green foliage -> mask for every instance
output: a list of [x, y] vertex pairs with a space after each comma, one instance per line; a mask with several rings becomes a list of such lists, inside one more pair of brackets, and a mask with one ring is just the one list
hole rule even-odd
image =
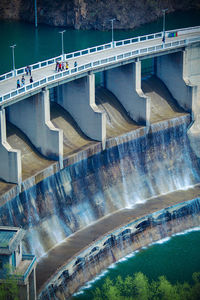
[[12, 276], [12, 270], [9, 264], [5, 266], [4, 267], [4, 277], [0, 283], [0, 300], [18, 300], [19, 298], [19, 291], [18, 287], [17, 282]]
[[115, 282], [108, 278], [107, 277], [101, 289], [97, 288], [94, 293], [94, 300], [103, 300], [101, 299], [110, 300], [173, 300], [200, 300], [200, 273], [194, 273], [192, 277], [193, 279], [193, 283], [191, 286], [189, 283], [185, 282], [182, 284], [178, 282], [173, 285], [167, 280], [165, 276], [160, 276], [157, 281], [149, 282], [148, 278], [143, 274], [139, 272], [132, 277], [128, 276], [123, 280], [119, 275], [115, 281]]

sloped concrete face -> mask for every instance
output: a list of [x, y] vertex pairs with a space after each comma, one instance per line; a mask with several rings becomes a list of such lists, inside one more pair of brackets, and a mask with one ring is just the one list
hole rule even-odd
[[0, 178], [8, 182], [19, 184], [21, 183], [22, 179], [22, 171], [21, 158], [21, 154], [20, 150], [13, 149], [9, 144], [7, 141], [6, 136], [6, 123], [5, 110], [0, 110]]
[[51, 159], [60, 161], [60, 166], [62, 169], [63, 163], [63, 134], [62, 130], [55, 128], [50, 119], [49, 91], [45, 89], [40, 93], [36, 95], [26, 99], [13, 105], [8, 108], [8, 120], [24, 132], [28, 137], [32, 143], [41, 154]]
[[90, 138], [98, 141], [102, 141], [103, 147], [104, 149], [106, 137], [106, 115], [100, 111], [95, 102], [95, 78], [94, 74], [91, 74], [86, 77], [81, 78], [57, 87], [57, 97], [56, 102], [69, 112], [75, 120], [83, 132]]
[[137, 62], [129, 64], [108, 70], [104, 72], [103, 85], [115, 95], [120, 102], [124, 107], [130, 117], [135, 121], [141, 124], [147, 125], [149, 121], [149, 100], [143, 93], [141, 89], [141, 62], [137, 60]]
[[161, 56], [157, 58], [156, 74], [165, 84], [168, 88], [172, 95], [177, 101], [180, 106], [187, 111], [191, 112], [192, 108], [193, 94], [193, 89], [190, 85], [185, 75], [186, 73], [186, 67], [185, 53], [181, 51], [175, 53]]

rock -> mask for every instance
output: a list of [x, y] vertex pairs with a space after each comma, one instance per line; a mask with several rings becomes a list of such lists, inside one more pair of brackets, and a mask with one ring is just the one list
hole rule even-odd
[[[105, 30], [110, 29], [110, 19], [115, 17], [114, 28], [117, 29], [132, 29], [143, 24], [153, 21], [162, 16], [162, 9], [168, 7], [167, 14], [176, 10], [200, 9], [200, 2], [197, 0], [192, 1], [190, 0], [177, 1], [172, 0], [159, 2], [155, 0], [119, 0], [68, 0], [69, 1], [61, 0], [54, 1], [46, 0], [37, 0], [38, 19], [38, 23], [59, 26], [72, 27], [76, 29], [88, 29]], [[15, 0], [11, 1], [3, 0], [0, 3], [0, 19], [19, 20], [25, 21], [33, 23], [34, 21], [34, 1], [28, 0]]]

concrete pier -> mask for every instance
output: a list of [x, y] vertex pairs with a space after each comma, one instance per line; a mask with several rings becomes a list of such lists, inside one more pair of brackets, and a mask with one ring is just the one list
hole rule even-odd
[[194, 94], [193, 87], [189, 83], [186, 77], [187, 69], [187, 61], [184, 50], [176, 53], [165, 55], [157, 57], [157, 61], [156, 74], [165, 84], [168, 88], [172, 95], [177, 101], [180, 106], [187, 111], [190, 112], [192, 111], [192, 105]]
[[200, 43], [192, 45], [191, 45], [185, 48], [184, 55], [185, 53], [185, 59], [184, 63], [185, 71], [187, 71], [187, 74], [190, 78], [196, 76], [200, 76], [200, 67], [199, 69], [200, 63]]
[[95, 102], [95, 78], [94, 74], [91, 74], [86, 77], [81, 78], [65, 84], [61, 85], [57, 87], [57, 97], [56, 102], [69, 112], [75, 120], [83, 132], [90, 138], [98, 141], [102, 141], [103, 145], [105, 145], [106, 133], [106, 118], [105, 114], [100, 111], [97, 106]]
[[6, 130], [6, 121], [5, 110], [3, 109], [1, 110], [0, 111], [0, 178], [8, 182], [20, 184], [22, 179], [21, 155], [21, 151], [12, 148], [7, 141]]
[[139, 124], [148, 125], [149, 121], [150, 115], [149, 99], [143, 93], [141, 89], [141, 60], [136, 62], [125, 65], [115, 68], [104, 71], [103, 79], [102, 83], [104, 87], [111, 91], [117, 98], [124, 107], [130, 117]]
[[8, 120], [24, 132], [28, 137], [32, 143], [41, 154], [50, 159], [59, 160], [61, 169], [63, 165], [63, 134], [62, 130], [55, 128], [50, 119], [50, 109], [49, 90], [45, 89], [40, 93], [35, 95], [13, 105], [8, 108]]

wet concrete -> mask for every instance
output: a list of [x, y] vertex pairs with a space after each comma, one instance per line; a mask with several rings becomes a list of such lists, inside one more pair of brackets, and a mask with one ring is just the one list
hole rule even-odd
[[7, 122], [7, 140], [9, 144], [10, 144], [12, 148], [21, 150], [22, 162], [22, 180], [24, 180], [30, 177], [43, 170], [49, 166], [54, 162], [52, 161], [47, 159], [41, 155], [40, 154], [34, 147], [23, 132], [11, 123]]
[[80, 151], [84, 149], [84, 148], [96, 143], [96, 142], [90, 139], [86, 136], [83, 134], [78, 125], [67, 111], [62, 108], [61, 106], [56, 103], [51, 103], [51, 120], [55, 127], [56, 127], [63, 130], [63, 154], [64, 158], [73, 153], [79, 152]]
[[36, 270], [37, 286], [37, 290], [38, 294], [55, 273], [70, 260], [71, 260], [73, 256], [77, 256], [79, 252], [86, 248], [96, 240], [97, 240], [102, 236], [112, 231], [117, 228], [129, 223], [142, 217], [170, 206], [200, 197], [200, 184], [199, 184], [187, 190], [181, 190], [165, 195], [153, 198], [148, 200], [144, 203], [138, 205], [131, 209], [126, 209], [120, 210], [113, 214], [105, 217], [101, 219], [97, 222], [79, 231], [67, 238], [60, 244], [54, 248], [49, 251], [47, 255], [42, 258], [38, 263]]
[[174, 118], [179, 117], [185, 114], [183, 109], [179, 107], [179, 106], [176, 101], [172, 96], [167, 88], [164, 84], [158, 77], [154, 76], [151, 77], [146, 79], [142, 81], [142, 89], [146, 96], [147, 96], [151, 98], [150, 107], [150, 123], [154, 123]]
[[8, 191], [14, 187], [15, 187], [15, 184], [4, 182], [6, 181], [0, 180], [0, 198], [2, 194], [3, 195], [8, 192]]
[[99, 86], [96, 90], [96, 97], [95, 95], [96, 102], [101, 111], [106, 113], [106, 117], [107, 121], [106, 126], [106, 130], [107, 138], [116, 137], [139, 128], [139, 126], [132, 119], [128, 117], [127, 113], [124, 108], [113, 94], [104, 88], [100, 87]]
[[[122, 105], [119, 102], [112, 93], [103, 88], [100, 87], [96, 89], [96, 100], [97, 104], [101, 110], [106, 112], [107, 118], [107, 139], [119, 136], [135, 130], [140, 127], [130, 119]], [[51, 116], [53, 124], [57, 127], [63, 129], [64, 137], [64, 159], [83, 150], [93, 147], [92, 153], [99, 147], [94, 148], [97, 142], [91, 140], [83, 134], [78, 126], [71, 116], [63, 109], [58, 104], [52, 103], [51, 108]], [[185, 114], [178, 106], [166, 87], [159, 79], [154, 76], [142, 82], [142, 89], [147, 95], [151, 97], [151, 123], [154, 123], [170, 119], [181, 116]], [[56, 162], [51, 161], [40, 155], [27, 138], [21, 131], [8, 122], [7, 131], [8, 141], [13, 148], [22, 150], [22, 179], [24, 180], [41, 172]], [[17, 185], [4, 182], [0, 180], [0, 197]], [[38, 176], [41, 181], [44, 176]]]

